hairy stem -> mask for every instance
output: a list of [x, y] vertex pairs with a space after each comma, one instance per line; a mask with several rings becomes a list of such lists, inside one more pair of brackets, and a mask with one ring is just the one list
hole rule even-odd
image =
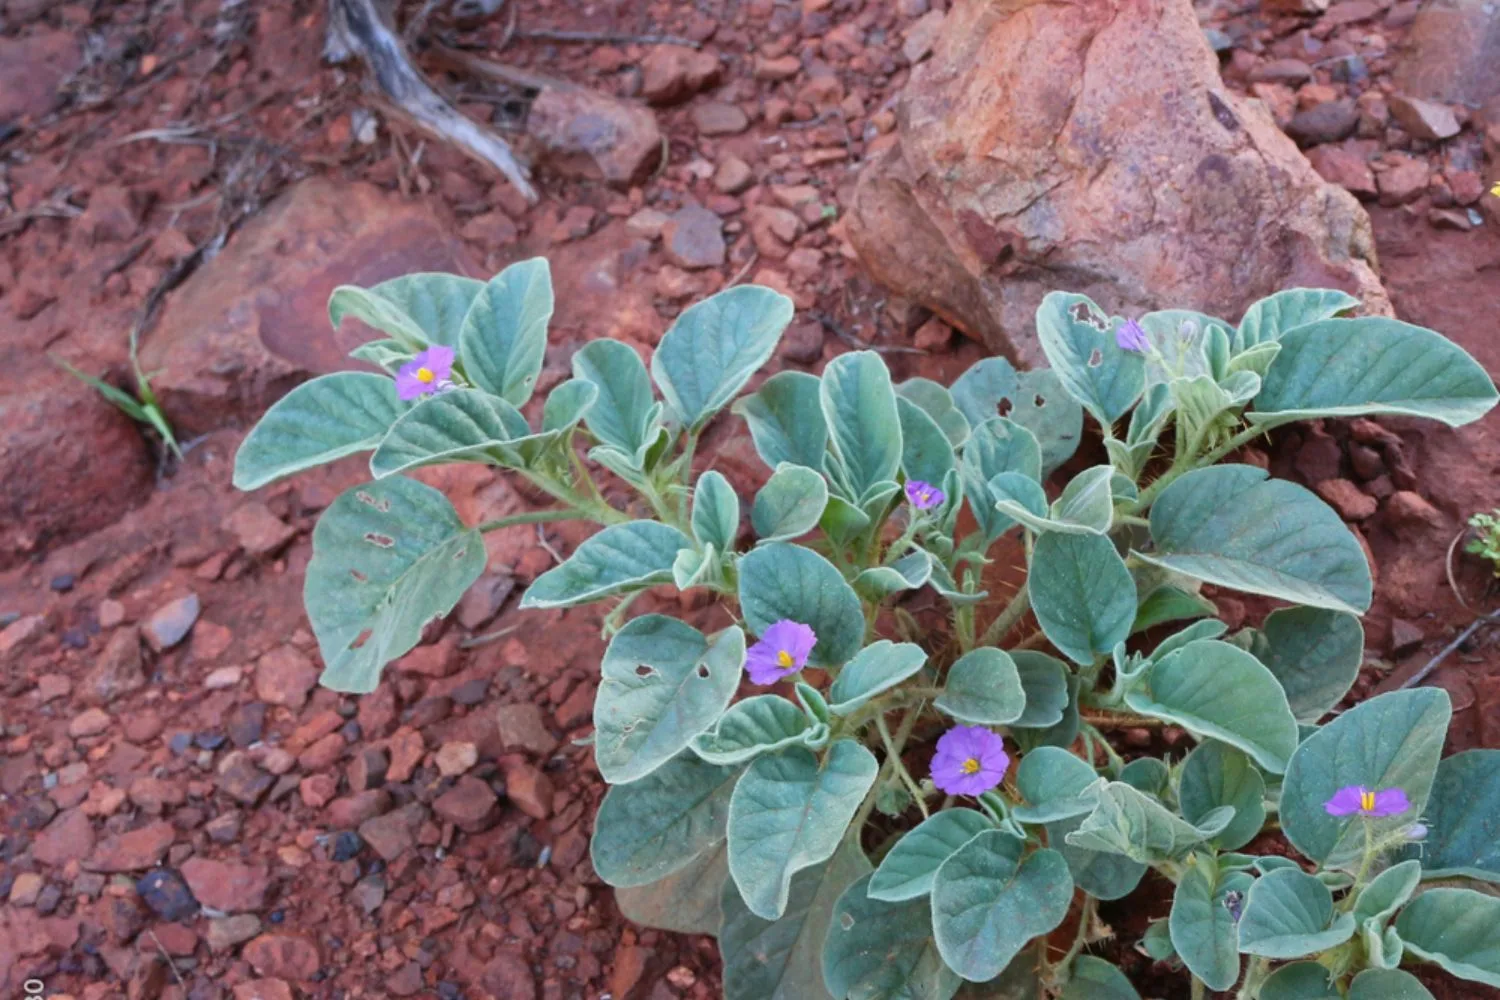
[[578, 509], [548, 509], [525, 512], [484, 522], [476, 529], [485, 533], [516, 525], [534, 523], [571, 520], [582, 520], [591, 519], [592, 515], [586, 511]]
[[978, 640], [978, 646], [994, 646], [1000, 642], [1031, 608], [1031, 602], [1028, 588], [1024, 584]]
[[[920, 789], [900, 758], [900, 750], [895, 744], [883, 714], [876, 714], [875, 721], [888, 755], [895, 760], [895, 771], [915, 801], [925, 820], [930, 815]], [[908, 718], [915, 718], [915, 713], [908, 713]]]
[[1251, 961], [1240, 989], [1236, 994], [1236, 1000], [1256, 1000], [1270, 972], [1269, 960], [1259, 956]]

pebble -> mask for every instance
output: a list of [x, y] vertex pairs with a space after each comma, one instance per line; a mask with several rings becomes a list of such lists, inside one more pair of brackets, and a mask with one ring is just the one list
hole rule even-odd
[[416, 844], [416, 830], [427, 817], [427, 809], [419, 803], [412, 803], [402, 808], [371, 819], [361, 824], [358, 831], [363, 840], [385, 861], [392, 862]]
[[142, 688], [147, 682], [143, 666], [139, 639], [134, 629], [117, 629], [110, 636], [94, 665], [80, 683], [80, 695], [87, 704], [106, 706], [118, 698]]
[[498, 798], [486, 783], [478, 778], [465, 775], [456, 784], [433, 802], [433, 810], [440, 818], [453, 823], [466, 833], [479, 832], [493, 825], [498, 816]]
[[517, 762], [506, 769], [506, 793], [509, 800], [525, 814], [539, 820], [546, 820], [552, 813], [554, 790], [549, 778], [537, 768], [525, 763]]
[[739, 194], [753, 185], [755, 179], [753, 169], [743, 160], [733, 156], [725, 156], [719, 163], [713, 176], [713, 184], [716, 190], [724, 194]]
[[722, 230], [722, 219], [701, 205], [691, 204], [680, 209], [669, 218], [662, 230], [663, 248], [669, 260], [681, 268], [692, 270], [722, 267], [726, 259], [726, 247]]
[[749, 126], [749, 120], [745, 112], [736, 105], [715, 101], [694, 104], [690, 114], [694, 126], [701, 135], [708, 137], [734, 135], [744, 132]]
[[22, 907], [29, 907], [35, 904], [45, 885], [45, 880], [41, 875], [31, 872], [23, 872], [16, 875], [11, 887], [8, 899], [12, 905]]
[[197, 620], [201, 609], [199, 598], [194, 592], [166, 604], [153, 612], [142, 627], [142, 634], [149, 645], [157, 652], [162, 652], [175, 646], [185, 638]]
[[542, 709], [533, 703], [503, 704], [495, 711], [501, 745], [507, 750], [522, 750], [539, 758], [546, 759], [557, 749], [558, 741], [546, 727]]
[[258, 936], [245, 945], [242, 955], [260, 975], [278, 979], [309, 981], [319, 969], [320, 959], [316, 946], [306, 938], [297, 935], [271, 933]]
[[1406, 132], [1419, 139], [1435, 141], [1451, 138], [1460, 132], [1461, 127], [1452, 109], [1444, 104], [1393, 94], [1387, 102], [1391, 115]]
[[59, 674], [44, 674], [37, 679], [37, 696], [39, 704], [45, 704], [55, 699], [67, 697], [72, 691], [72, 682], [67, 676]]
[[17, 619], [0, 631], [0, 663], [6, 662], [28, 649], [47, 632], [46, 619], [40, 615], [28, 615]]
[[378, 875], [369, 875], [359, 880], [351, 891], [351, 896], [355, 904], [366, 914], [374, 913], [384, 901], [386, 894], [386, 886], [383, 878]]
[[251, 501], [238, 508], [225, 519], [223, 526], [228, 532], [234, 535], [240, 547], [251, 556], [262, 557], [273, 555], [285, 546], [297, 533], [296, 529], [277, 518], [263, 502]]
[[1404, 204], [1418, 198], [1427, 190], [1430, 172], [1427, 161], [1395, 153], [1386, 155], [1385, 168], [1376, 175], [1380, 204], [1388, 207]]
[[206, 907], [225, 913], [247, 912], [262, 909], [269, 884], [269, 870], [264, 866], [194, 857], [182, 864], [181, 871], [196, 898]]
[[1373, 515], [1379, 507], [1375, 498], [1366, 494], [1352, 481], [1340, 478], [1333, 478], [1317, 483], [1315, 489], [1319, 496], [1337, 511], [1343, 519], [1350, 521], [1363, 520]]
[[99, 708], [92, 708], [86, 710], [73, 718], [70, 722], [68, 728], [68, 735], [75, 739], [87, 738], [101, 734], [109, 728], [112, 718], [103, 710]]
[[240, 751], [234, 751], [221, 762], [218, 780], [219, 789], [241, 804], [252, 807], [258, 805], [275, 783], [275, 778], [258, 767], [252, 759]]
[[448, 742], [441, 746], [435, 756], [435, 762], [441, 775], [445, 777], [453, 777], [463, 774], [472, 768], [478, 761], [478, 751], [476, 746], [469, 742]]
[[226, 951], [255, 937], [261, 932], [262, 926], [260, 918], [253, 914], [238, 914], [211, 920], [207, 927], [206, 940], [211, 951], [217, 952]]
[[195, 916], [199, 909], [199, 902], [180, 873], [170, 868], [158, 868], [146, 874], [136, 884], [136, 892], [147, 906], [162, 919], [173, 921], [189, 919]]
[[76, 581], [75, 575], [71, 573], [64, 573], [53, 577], [49, 582], [49, 587], [52, 591], [60, 593], [66, 593], [70, 591], [74, 588]]
[[303, 706], [317, 680], [318, 670], [309, 658], [290, 645], [282, 645], [262, 655], [257, 662], [255, 673], [255, 684], [257, 697], [268, 704], [285, 706], [295, 710]]
[[239, 666], [219, 667], [211, 672], [204, 678], [203, 687], [208, 690], [221, 690], [236, 687], [243, 678], [243, 668]]
[[148, 869], [159, 863], [176, 839], [176, 831], [171, 823], [162, 820], [153, 822], [135, 830], [109, 837], [98, 843], [87, 863], [87, 868], [106, 873], [120, 873]]
[[125, 616], [125, 609], [122, 603], [114, 599], [106, 598], [100, 602], [97, 612], [97, 621], [101, 628], [111, 629], [123, 623]]
[[1353, 134], [1359, 122], [1359, 113], [1353, 101], [1343, 100], [1327, 102], [1295, 114], [1285, 128], [1286, 133], [1301, 147], [1310, 147], [1342, 140]]
[[1400, 618], [1393, 618], [1391, 624], [1391, 631], [1390, 652], [1393, 657], [1403, 657], [1420, 648], [1425, 640], [1425, 635], [1420, 627], [1414, 623]]

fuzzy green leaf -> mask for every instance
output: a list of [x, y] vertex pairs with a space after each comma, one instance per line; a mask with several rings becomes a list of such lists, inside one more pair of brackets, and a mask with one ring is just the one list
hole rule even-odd
[[960, 722], [978, 725], [1006, 725], [1019, 719], [1025, 711], [1025, 692], [1015, 663], [1007, 653], [995, 647], [981, 647], [966, 653], [949, 668], [943, 692], [936, 699], [934, 706]]
[[803, 372], [784, 371], [771, 376], [756, 392], [737, 401], [731, 410], [747, 421], [757, 452], [768, 467], [775, 469], [784, 463], [822, 470], [829, 437], [828, 423], [821, 408], [821, 379]]
[[741, 607], [748, 627], [757, 636], [780, 620], [794, 620], [813, 628], [818, 640], [809, 662], [818, 666], [842, 665], [852, 658], [863, 645], [864, 617], [858, 597], [833, 564], [811, 550], [780, 541], [759, 545], [741, 559], [739, 567], [739, 592]]
[[1182, 814], [1190, 823], [1198, 822], [1215, 809], [1228, 805], [1235, 809], [1234, 819], [1215, 839], [1221, 850], [1237, 850], [1258, 836], [1265, 822], [1265, 781], [1246, 754], [1224, 743], [1208, 739], [1189, 754], [1183, 763], [1180, 780], [1179, 801]]
[[1260, 629], [1238, 633], [1234, 640], [1258, 659], [1274, 674], [1285, 692], [1293, 712], [1300, 723], [1315, 723], [1337, 704], [1353, 685], [1363, 659], [1364, 635], [1358, 617], [1347, 613], [1317, 608], [1297, 607], [1274, 610], [1268, 615]]
[[622, 914], [639, 925], [684, 934], [718, 934], [722, 920], [720, 903], [725, 887], [729, 882], [726, 845], [722, 841], [688, 861], [684, 866], [662, 879], [645, 885], [615, 888], [614, 898]]
[[691, 540], [676, 528], [653, 521], [634, 521], [610, 526], [585, 539], [565, 562], [538, 577], [523, 595], [521, 608], [548, 608], [572, 606], [671, 581], [673, 564], [680, 550], [691, 546]]
[[951, 808], [935, 813], [903, 836], [882, 860], [869, 886], [871, 898], [890, 901], [900, 901], [927, 896], [938, 868], [962, 846], [979, 834], [995, 828], [992, 822], [980, 812], [963, 808]]
[[915, 643], [894, 643], [888, 640], [879, 640], [863, 649], [843, 667], [828, 692], [830, 710], [837, 715], [848, 715], [874, 697], [896, 686], [919, 672], [927, 661], [927, 653]]
[[1439, 762], [1429, 801], [1423, 816], [1429, 832], [1425, 843], [1407, 848], [1407, 857], [1421, 857], [1424, 878], [1467, 877], [1500, 883], [1500, 750], [1476, 749], [1454, 755]]
[[682, 311], [662, 338], [652, 357], [651, 372], [676, 420], [689, 429], [698, 429], [732, 400], [752, 375], [768, 361], [793, 314], [793, 304], [786, 296], [761, 285], [741, 285], [718, 293]]
[[713, 729], [695, 738], [692, 744], [693, 751], [705, 760], [718, 764], [737, 764], [797, 743], [808, 743], [827, 736], [827, 726], [821, 723], [813, 723], [799, 706], [779, 696], [769, 694], [750, 697], [734, 704], [725, 712]]
[[829, 443], [832, 456], [847, 477], [850, 494], [846, 499], [858, 501], [873, 487], [884, 482], [894, 480], [901, 463], [903, 443], [896, 399], [887, 367], [879, 355], [869, 350], [842, 354], [826, 365], [821, 382], [821, 406], [830, 434]]
[[1107, 536], [1088, 534], [1048, 533], [1038, 536], [1033, 552], [1028, 587], [1034, 612], [1048, 639], [1063, 653], [1079, 664], [1088, 665], [1129, 636], [1137, 605], [1134, 582], [1124, 562]]
[[730, 797], [740, 770], [706, 762], [690, 754], [681, 754], [641, 780], [610, 787], [599, 808], [590, 847], [593, 868], [606, 883], [616, 887], [641, 886], [656, 882], [686, 867], [724, 838]]
[[1341, 944], [1352, 936], [1356, 925], [1352, 914], [1342, 913], [1335, 918], [1333, 900], [1328, 887], [1315, 877], [1298, 869], [1284, 868], [1269, 873], [1256, 880], [1249, 890], [1239, 924], [1239, 949], [1242, 953], [1275, 959], [1292, 959], [1316, 954]]
[[542, 366], [554, 303], [549, 265], [546, 259], [540, 257], [514, 263], [493, 277], [476, 296], [463, 321], [457, 341], [465, 372], [476, 386], [519, 407], [530, 399]]
[[657, 439], [662, 405], [654, 399], [650, 381], [643, 363], [634, 349], [620, 342], [600, 339], [592, 341], [573, 355], [572, 362], [573, 377], [595, 384], [599, 395], [586, 415], [585, 424], [595, 437], [627, 459], [627, 464], [637, 470], [641, 468], [647, 451]]
[[810, 468], [784, 463], [779, 466], [756, 496], [751, 514], [752, 527], [760, 538], [767, 541], [788, 540], [807, 533], [816, 527], [828, 502], [827, 484], [820, 474]]
[[1280, 340], [1287, 332], [1310, 323], [1331, 318], [1340, 313], [1360, 306], [1359, 300], [1339, 290], [1294, 288], [1284, 290], [1257, 301], [1248, 308], [1231, 339], [1231, 351], [1237, 355], [1257, 345]]
[[1173, 947], [1188, 969], [1213, 991], [1229, 990], [1239, 978], [1241, 966], [1237, 945], [1237, 913], [1254, 878], [1243, 872], [1233, 872], [1214, 877], [1205, 863], [1188, 866], [1176, 888], [1169, 918], [1169, 931]]
[[315, 378], [294, 388], [267, 411], [240, 445], [235, 457], [233, 485], [240, 490], [252, 490], [283, 477], [351, 454], [374, 449], [406, 409], [397, 397], [392, 379], [369, 372], [340, 372]]
[[1066, 391], [1107, 428], [1129, 410], [1139, 398], [1144, 387], [1144, 359], [1139, 353], [1123, 350], [1116, 341], [1115, 330], [1123, 320], [1112, 319], [1084, 295], [1052, 291], [1044, 297], [1037, 311], [1036, 328], [1041, 346]]
[[823, 982], [834, 997], [862, 1000], [949, 1000], [959, 988], [960, 978], [942, 962], [932, 936], [931, 907], [926, 897], [895, 903], [868, 896], [872, 876], [866, 876], [850, 886], [839, 899], [830, 922], [822, 957]]

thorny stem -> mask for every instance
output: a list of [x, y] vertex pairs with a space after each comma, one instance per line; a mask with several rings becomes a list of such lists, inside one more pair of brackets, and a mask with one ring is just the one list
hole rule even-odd
[[1024, 583], [1007, 605], [985, 631], [978, 642], [978, 646], [990, 646], [998, 644], [1032, 607], [1028, 588]]
[[[925, 819], [929, 817], [929, 812], [919, 788], [900, 758], [900, 752], [893, 744], [893, 739], [883, 714], [876, 714], [875, 721], [888, 755], [896, 760], [895, 768], [896, 772], [917, 804]], [[908, 713], [909, 717], [915, 713]]]

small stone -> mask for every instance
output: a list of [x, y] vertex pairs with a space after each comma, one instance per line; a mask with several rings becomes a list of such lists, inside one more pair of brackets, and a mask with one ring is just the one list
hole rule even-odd
[[262, 926], [260, 918], [254, 914], [237, 914], [232, 916], [211, 920], [207, 927], [206, 940], [211, 951], [216, 952], [227, 951], [255, 937], [261, 932]]
[[1297, 113], [1286, 126], [1285, 131], [1300, 147], [1310, 147], [1343, 140], [1354, 133], [1359, 121], [1359, 113], [1353, 101], [1344, 100], [1327, 102]]
[[754, 63], [754, 76], [756, 80], [771, 81], [776, 81], [788, 79], [798, 74], [802, 68], [801, 60], [795, 55], [789, 54], [775, 58], [756, 57]]
[[97, 613], [97, 621], [102, 629], [112, 629], [123, 623], [125, 616], [125, 608], [121, 602], [110, 598], [106, 598], [100, 602]]
[[516, 587], [515, 578], [507, 573], [485, 573], [460, 599], [456, 612], [457, 620], [462, 627], [472, 632], [481, 628], [496, 616]]
[[934, 316], [926, 321], [915, 333], [913, 343], [915, 347], [921, 350], [932, 351], [943, 349], [950, 341], [952, 336], [952, 328], [939, 317]]
[[156, 821], [135, 830], [107, 838], [99, 843], [85, 866], [90, 869], [108, 873], [122, 873], [150, 868], [159, 862], [176, 839], [176, 831], [168, 821]]
[[75, 739], [87, 738], [98, 735], [107, 730], [111, 722], [111, 717], [100, 708], [91, 708], [76, 716], [70, 722], [68, 728], [68, 735]]
[[275, 778], [261, 769], [251, 758], [238, 750], [229, 754], [221, 764], [218, 780], [218, 788], [235, 800], [246, 806], [256, 806], [275, 783]]
[[359, 854], [363, 847], [363, 842], [356, 832], [352, 830], [343, 830], [334, 836], [330, 855], [333, 861], [340, 863], [353, 859]]
[[73, 862], [78, 862], [90, 856], [95, 848], [95, 838], [89, 817], [81, 809], [73, 808], [58, 814], [38, 835], [32, 847], [33, 858], [40, 863], [55, 868], [62, 868]]
[[1299, 59], [1286, 58], [1273, 60], [1263, 63], [1250, 72], [1248, 79], [1253, 83], [1275, 83], [1297, 88], [1312, 79], [1313, 73], [1311, 66]]
[[45, 704], [55, 699], [67, 697], [72, 691], [72, 682], [67, 676], [59, 674], [45, 674], [37, 679], [37, 696], [39, 704]]
[[655, 209], [647, 208], [635, 213], [627, 219], [625, 225], [627, 232], [642, 239], [653, 240], [660, 238], [663, 228], [670, 219], [667, 214]]
[[1341, 145], [1322, 145], [1308, 151], [1307, 158], [1319, 175], [1331, 183], [1341, 186], [1357, 197], [1364, 199], [1373, 199], [1378, 192], [1375, 176], [1366, 159], [1360, 154]]
[[726, 248], [722, 231], [722, 219], [701, 205], [689, 204], [673, 214], [662, 229], [665, 255], [677, 266], [690, 270], [722, 267], [726, 258]]
[[745, 161], [733, 156], [727, 156], [720, 160], [713, 177], [713, 184], [716, 190], [725, 194], [739, 194], [754, 184], [754, 171]]
[[550, 779], [542, 772], [529, 764], [516, 763], [505, 770], [507, 798], [526, 814], [536, 819], [545, 820], [551, 815], [554, 793]]
[[[535, 978], [530, 966], [523, 955], [515, 950], [504, 948], [497, 951], [483, 968], [480, 977], [480, 985], [492, 996], [509, 1000], [537, 1000], [538, 994]], [[617, 1000], [626, 1000], [622, 997]]]
[[243, 677], [243, 669], [239, 666], [228, 666], [218, 668], [210, 672], [204, 679], [203, 686], [208, 690], [220, 690], [232, 688], [238, 686]]
[[443, 744], [436, 753], [435, 760], [440, 774], [447, 778], [463, 774], [472, 768], [478, 762], [478, 750], [474, 743], [467, 742], [449, 742]]
[[318, 670], [307, 657], [290, 645], [282, 645], [262, 655], [257, 662], [255, 682], [257, 698], [272, 705], [283, 705], [296, 710], [303, 706], [317, 679]]
[[269, 872], [265, 866], [193, 857], [181, 865], [181, 872], [196, 897], [204, 906], [226, 913], [254, 911], [263, 907], [269, 883]]
[[233, 843], [239, 839], [243, 823], [243, 815], [237, 810], [231, 809], [215, 817], [207, 823], [204, 829], [208, 836], [213, 842], [222, 844]]
[[358, 793], [377, 788], [385, 782], [389, 767], [389, 756], [383, 748], [366, 746], [358, 749], [347, 767], [347, 776], [351, 790]]
[[1398, 618], [1393, 618], [1391, 624], [1391, 631], [1390, 654], [1394, 657], [1403, 657], [1419, 649], [1425, 640], [1425, 636], [1421, 628], [1413, 622]]
[[285, 981], [275, 978], [263, 978], [240, 983], [233, 986], [233, 1000], [296, 1000], [291, 988]]
[[157, 652], [162, 652], [175, 646], [183, 640], [196, 622], [201, 610], [200, 602], [197, 594], [191, 593], [167, 604], [153, 612], [142, 627], [142, 633], [147, 643]]
[[641, 65], [641, 94], [649, 103], [659, 105], [677, 103], [690, 97], [716, 82], [720, 73], [719, 58], [711, 53], [675, 45], [660, 45], [651, 47]]
[[143, 688], [147, 682], [142, 663], [140, 641], [134, 629], [119, 629], [111, 634], [93, 667], [81, 682], [79, 694], [87, 704], [108, 705], [117, 698]]
[[45, 880], [41, 875], [31, 872], [23, 872], [16, 875], [8, 897], [10, 903], [15, 906], [22, 907], [29, 907], [35, 904], [45, 885]]
[[630, 996], [645, 974], [646, 968], [654, 953], [649, 949], [633, 945], [627, 945], [616, 949], [614, 957], [614, 966], [609, 979], [611, 996], [623, 999]]
[[514, 222], [504, 211], [494, 210], [476, 216], [465, 223], [459, 234], [466, 240], [479, 243], [488, 248], [493, 249], [508, 246], [516, 242], [519, 236], [519, 232]]
[[557, 749], [558, 741], [545, 726], [542, 710], [534, 703], [500, 705], [495, 713], [501, 742], [505, 750], [519, 749], [542, 759], [549, 757]]
[[467, 833], [479, 832], [493, 825], [498, 816], [498, 798], [485, 782], [473, 776], [464, 776], [450, 789], [433, 802], [433, 811], [441, 818], [454, 824]]
[[0, 631], [0, 663], [10, 662], [12, 658], [26, 651], [47, 632], [46, 619], [40, 615], [27, 615], [16, 620]]
[[1394, 94], [1387, 102], [1391, 114], [1406, 132], [1417, 138], [1430, 141], [1437, 141], [1453, 137], [1460, 132], [1461, 127], [1452, 109], [1444, 104]]
[[225, 519], [223, 526], [228, 532], [234, 535], [240, 547], [248, 554], [254, 557], [264, 557], [274, 555], [287, 545], [297, 534], [296, 529], [277, 518], [263, 502], [251, 501], [238, 508]]
[[265, 703], [256, 701], [243, 704], [237, 707], [228, 718], [226, 728], [229, 739], [235, 746], [243, 749], [261, 741], [263, 734], [267, 707]]
[[320, 962], [318, 950], [312, 942], [303, 937], [287, 934], [262, 934], [249, 942], [243, 950], [242, 955], [260, 975], [278, 979], [299, 980], [310, 980], [318, 970]]
[[916, 21], [906, 30], [901, 52], [910, 64], [914, 64], [926, 57], [931, 51], [941, 31], [946, 16], [942, 10], [931, 10]]
[[695, 104], [690, 113], [694, 126], [700, 135], [707, 137], [734, 135], [745, 131], [749, 126], [749, 120], [745, 112], [736, 105], [715, 101]]
[[164, 920], [174, 921], [190, 919], [196, 915], [199, 909], [199, 903], [189, 886], [178, 872], [168, 868], [159, 868], [148, 873], [136, 883], [136, 891], [146, 906]]
[[361, 824], [358, 831], [362, 839], [385, 861], [392, 862], [416, 844], [416, 831], [426, 819], [427, 809], [419, 803], [412, 803], [402, 808], [371, 819]]
[[1469, 212], [1449, 209], [1432, 209], [1428, 215], [1428, 222], [1436, 228], [1465, 232], [1473, 230], [1477, 223], [1470, 218]]
[[1372, 497], [1361, 491], [1359, 487], [1350, 480], [1338, 478], [1324, 480], [1316, 484], [1315, 489], [1319, 496], [1337, 511], [1345, 520], [1352, 521], [1363, 520], [1373, 515], [1378, 508], [1378, 502]]
[[425, 742], [419, 730], [404, 728], [393, 735], [389, 743], [390, 761], [386, 775], [387, 781], [399, 783], [409, 781], [426, 752]]
[[1385, 516], [1393, 524], [1399, 527], [1428, 527], [1436, 529], [1447, 529], [1447, 518], [1424, 498], [1417, 493], [1407, 490], [1398, 490], [1386, 501]]
[[825, 331], [822, 324], [814, 319], [795, 323], [788, 328], [783, 338], [782, 355], [786, 360], [801, 364], [814, 364], [822, 358]]
[[1427, 161], [1399, 154], [1388, 154], [1386, 158], [1386, 168], [1377, 175], [1380, 204], [1390, 207], [1407, 203], [1421, 196], [1427, 190], [1430, 172]]
[[186, 800], [186, 794], [182, 787], [175, 783], [151, 776], [142, 776], [131, 783], [128, 792], [130, 802], [150, 815], [159, 815], [168, 808], [182, 805]]
[[801, 233], [804, 225], [796, 213], [786, 208], [763, 204], [756, 206], [747, 213], [747, 219], [756, 248], [765, 257], [777, 260], [787, 257], [789, 246]]
[[375, 912], [384, 901], [386, 894], [386, 888], [384, 880], [378, 875], [370, 875], [359, 880], [350, 892], [355, 904], [367, 915]]
[[[328, 824], [335, 829], [354, 829], [371, 819], [388, 811], [392, 804], [391, 794], [383, 789], [375, 788], [337, 799], [328, 804]], [[320, 775], [302, 781], [302, 797], [307, 801], [309, 781], [327, 776]]]

